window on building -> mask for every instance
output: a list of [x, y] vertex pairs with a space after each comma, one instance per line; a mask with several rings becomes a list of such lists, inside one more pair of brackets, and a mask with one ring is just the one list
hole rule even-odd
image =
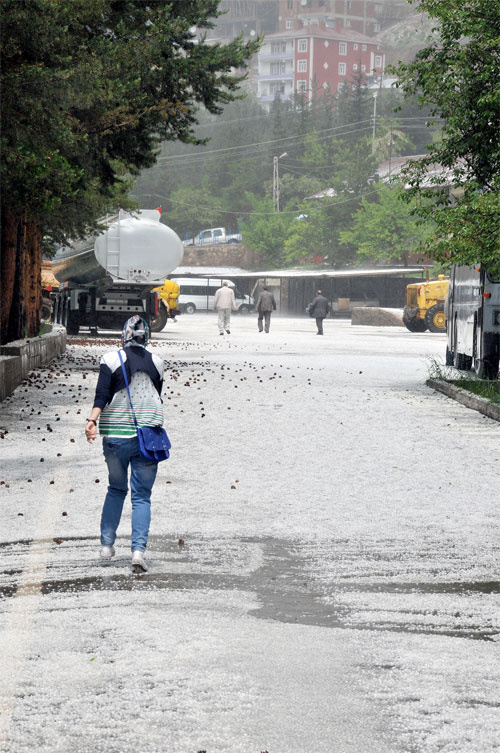
[[368, 45], [364, 44], [362, 46], [362, 51], [366, 51], [367, 50], [367, 46]]
[[380, 24], [379, 22], [375, 22], [373, 25], [373, 31], [376, 33], [380, 32], [381, 28]]
[[285, 86], [284, 82], [275, 82], [270, 84], [270, 93], [274, 95], [275, 94], [279, 93], [280, 94], [284, 94], [285, 90]]
[[305, 60], [298, 60], [297, 63], [297, 71], [300, 72], [307, 72], [307, 61]]
[[338, 74], [341, 75], [346, 75], [346, 63], [342, 62], [339, 62], [338, 67]]
[[307, 39], [299, 39], [298, 42], [298, 51], [301, 52], [307, 52]]
[[297, 83], [297, 92], [305, 92], [306, 90], [306, 81], [304, 80], [298, 80]]
[[358, 64], [354, 63], [356, 64], [353, 64], [353, 71], [357, 71], [358, 69]]
[[271, 47], [271, 54], [278, 54], [285, 53], [286, 51], [286, 42], [282, 41], [284, 42], [272, 42]]
[[293, 9], [293, 0], [287, 0], [287, 8], [289, 9]]
[[345, 0], [345, 4], [346, 10], [350, 10], [351, 8], [351, 0]]
[[359, 45], [357, 44], [359, 43], [354, 43], [353, 48], [354, 50], [358, 50]]
[[375, 57], [375, 67], [379, 68], [380, 67], [382, 66], [382, 56], [378, 55], [376, 56]]
[[350, 19], [346, 19], [344, 23], [344, 26], [347, 28], [351, 27], [351, 21]]
[[282, 74], [286, 73], [286, 62], [283, 61], [279, 62], [271, 63], [270, 69], [270, 73], [273, 74]]
[[383, 6], [379, 3], [375, 3], [374, 11], [376, 15], [381, 14], [383, 11]]
[[286, 19], [286, 29], [292, 29], [293, 24], [292, 19]]
[[361, 70], [362, 72], [366, 72], [366, 65], [362, 64], [361, 66]]
[[347, 43], [343, 42], [340, 42], [339, 45], [339, 54], [342, 55], [346, 55], [347, 53]]

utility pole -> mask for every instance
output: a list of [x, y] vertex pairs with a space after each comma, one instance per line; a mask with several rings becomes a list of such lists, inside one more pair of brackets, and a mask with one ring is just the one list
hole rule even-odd
[[392, 153], [393, 141], [393, 122], [391, 118], [390, 125], [390, 132], [389, 153], [389, 179], [391, 175], [391, 173]]
[[279, 202], [280, 198], [279, 179], [279, 160], [287, 156], [286, 152], [278, 156], [273, 157], [273, 205], [276, 212], [280, 212], [280, 206]]
[[372, 154], [374, 154], [375, 150], [376, 123], [377, 98], [377, 93], [376, 91], [373, 95], [373, 116], [372, 139]]

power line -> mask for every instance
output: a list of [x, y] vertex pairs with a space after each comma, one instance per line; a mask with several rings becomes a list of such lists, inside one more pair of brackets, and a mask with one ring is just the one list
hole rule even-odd
[[[332, 138], [338, 138], [371, 129], [371, 125], [367, 125], [360, 128], [345, 130], [340, 133], [331, 133], [332, 129], [326, 129], [305, 134], [286, 137], [275, 140], [258, 142], [203, 152], [194, 152], [182, 155], [174, 155], [170, 157], [160, 158], [154, 166], [148, 169], [158, 169], [169, 166], [174, 167], [178, 165], [184, 167], [194, 164], [215, 162], [227, 159], [246, 158], [269, 150], [269, 144], [280, 143], [289, 148], [304, 141], [307, 137], [314, 136], [319, 142]], [[394, 130], [427, 131], [430, 126], [407, 123], [399, 125]], [[360, 121], [360, 123], [369, 123], [372, 121]], [[347, 125], [336, 127], [346, 129]], [[283, 144], [286, 140], [291, 143]], [[327, 135], [317, 136], [322, 133]], [[247, 150], [243, 154], [241, 150]]]
[[[305, 134], [300, 136], [296, 135], [275, 139], [236, 146], [207, 151], [202, 154], [207, 155], [215, 153], [228, 152], [258, 146], [266, 146], [272, 144], [280, 144], [287, 141], [299, 138], [304, 138], [311, 134]], [[325, 133], [347, 128], [351, 126], [360, 125], [367, 123], [371, 124], [372, 120], [371, 118], [341, 126], [337, 126], [313, 132], [317, 134]], [[159, 158], [158, 162], [164, 162], [168, 160], [181, 160], [193, 155], [172, 155], [169, 157]]]
[[[275, 211], [265, 212], [258, 212], [241, 210], [239, 211], [233, 211], [225, 210], [221, 208], [209, 207], [197, 204], [195, 205], [169, 198], [156, 193], [150, 194], [141, 193], [142, 197], [156, 198], [193, 209], [203, 209], [214, 212], [219, 212], [222, 214], [240, 216], [244, 215], [249, 216], [269, 216], [277, 214]], [[377, 190], [372, 190], [352, 197], [348, 199], [337, 201], [331, 204], [327, 205], [327, 208], [336, 206], [360, 200], [364, 197], [377, 193]], [[300, 209], [280, 211], [279, 214], [296, 214]]]
[[[275, 143], [274, 139], [272, 142], [259, 142], [239, 147], [234, 147], [196, 154], [186, 155], [182, 155], [182, 161], [166, 163], [165, 161], [159, 162], [147, 170], [156, 170], [168, 167], [175, 167], [178, 165], [182, 167], [198, 164], [221, 161], [229, 159], [235, 161], [240, 158], [245, 159], [263, 152], [268, 152], [268, 143]], [[277, 140], [283, 145], [283, 148], [290, 148], [303, 142], [305, 138], [312, 135], [316, 136], [314, 141], [319, 142], [334, 138], [341, 138], [352, 134], [371, 130], [372, 125], [368, 124], [365, 126], [334, 134], [329, 133], [318, 137], [316, 133], [324, 133], [322, 131], [311, 134], [306, 134], [297, 136], [285, 137], [291, 142], [287, 144], [283, 144], [284, 139]], [[246, 149], [246, 152], [241, 153], [241, 149]], [[215, 155], [216, 152], [225, 154]]]

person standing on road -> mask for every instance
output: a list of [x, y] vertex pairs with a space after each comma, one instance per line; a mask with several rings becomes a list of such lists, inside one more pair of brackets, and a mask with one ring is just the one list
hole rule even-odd
[[[144, 460], [139, 453], [138, 438], [118, 352], [114, 350], [108, 352], [102, 357], [93, 407], [86, 424], [85, 432], [89, 444], [97, 438], [97, 422], [99, 418], [99, 433], [103, 438], [103, 451], [108, 470], [109, 482], [101, 517], [101, 541], [100, 558], [110, 560], [115, 554], [114, 543], [128, 489], [128, 469], [131, 468], [130, 476], [132, 511], [132, 568], [137, 572], [148, 570], [144, 557], [147, 544], [151, 516], [150, 503], [151, 493], [157, 472], [157, 463]], [[125, 323], [122, 334], [123, 348], [120, 352], [125, 368], [131, 396], [139, 426], [157, 426], [163, 424], [163, 412], [161, 396], [164, 365], [162, 359], [146, 350], [149, 337], [148, 324], [136, 314]]]
[[311, 317], [315, 317], [317, 328], [317, 335], [323, 335], [323, 321], [328, 315], [330, 308], [327, 298], [323, 296], [322, 292], [319, 288], [316, 292], [316, 296], [308, 307], [308, 312]]
[[267, 286], [264, 285], [256, 304], [256, 310], [258, 313], [258, 326], [259, 332], [263, 332], [263, 318], [264, 320], [264, 328], [266, 333], [269, 333], [270, 326], [271, 314], [273, 310], [276, 310], [276, 302], [273, 294], [269, 291]]
[[236, 303], [233, 289], [229, 287], [227, 281], [223, 281], [221, 287], [216, 291], [215, 295], [213, 311], [218, 310], [218, 320], [219, 334], [223, 335], [225, 330], [227, 334], [230, 334], [230, 316], [231, 310], [236, 311]]

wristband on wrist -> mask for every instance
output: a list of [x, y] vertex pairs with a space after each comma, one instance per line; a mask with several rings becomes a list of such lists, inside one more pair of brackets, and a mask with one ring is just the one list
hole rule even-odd
[[87, 417], [86, 422], [90, 422], [97, 426], [97, 424], [96, 420], [88, 418]]

